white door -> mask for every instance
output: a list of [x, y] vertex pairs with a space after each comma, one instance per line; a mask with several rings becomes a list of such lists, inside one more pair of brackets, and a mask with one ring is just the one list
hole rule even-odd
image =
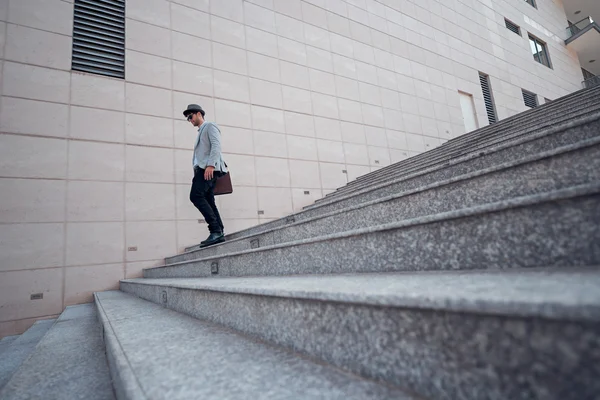
[[460, 103], [463, 116], [464, 124], [467, 132], [473, 131], [478, 128], [477, 120], [475, 110], [473, 99], [472, 95], [459, 91]]

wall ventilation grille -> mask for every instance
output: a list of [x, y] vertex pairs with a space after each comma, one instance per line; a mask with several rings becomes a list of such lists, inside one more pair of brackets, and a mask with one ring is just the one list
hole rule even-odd
[[538, 105], [537, 95], [533, 93], [523, 90], [522, 92], [525, 105], [528, 107], [533, 108], [537, 107]]
[[506, 19], [505, 20], [505, 24], [506, 28], [518, 35], [521, 36], [521, 34], [520, 27], [517, 25]]
[[497, 115], [493, 99], [490, 83], [489, 76], [480, 72], [479, 77], [484, 98], [486, 110], [488, 118], [489, 124], [493, 124], [497, 122]]
[[125, 0], [75, 0], [74, 9], [73, 49], [72, 62], [72, 70], [125, 79]]

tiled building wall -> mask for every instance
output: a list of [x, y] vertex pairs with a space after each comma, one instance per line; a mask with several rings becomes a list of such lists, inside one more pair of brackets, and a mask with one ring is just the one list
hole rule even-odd
[[[537, 10], [522, 0], [172, 0], [126, 0], [126, 81], [70, 72], [73, 16], [73, 2], [61, 0], [0, 0], [0, 247], [0, 336], [25, 330], [36, 318], [58, 314], [65, 306], [91, 300], [91, 292], [115, 288], [120, 278], [139, 276], [142, 268], [159, 264], [162, 258], [204, 238], [208, 232], [188, 199], [195, 132], [180, 114], [188, 103], [199, 103], [221, 127], [225, 157], [232, 171], [236, 193], [218, 199], [228, 233], [290, 213], [360, 175], [437, 146], [465, 131], [457, 91], [473, 94], [479, 126], [488, 124], [477, 72], [489, 73], [500, 119], [524, 110], [521, 88], [552, 99], [578, 89], [581, 80], [578, 59], [561, 44], [566, 21], [560, 4], [549, 0], [539, 0]], [[504, 16], [548, 43], [553, 70], [533, 61], [527, 40], [504, 28]], [[44, 293], [43, 300], [30, 300], [31, 293]]]

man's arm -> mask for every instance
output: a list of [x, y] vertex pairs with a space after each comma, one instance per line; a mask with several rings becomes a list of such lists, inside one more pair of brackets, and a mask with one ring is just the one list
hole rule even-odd
[[219, 161], [221, 153], [220, 132], [216, 125], [211, 123], [207, 128], [207, 135], [209, 139], [211, 145], [209, 159], [205, 171], [205, 179], [212, 179], [213, 175], [214, 169], [217, 165]]

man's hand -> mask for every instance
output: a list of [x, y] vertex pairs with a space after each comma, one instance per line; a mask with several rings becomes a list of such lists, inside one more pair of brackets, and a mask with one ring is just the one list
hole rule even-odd
[[209, 180], [213, 179], [214, 172], [215, 168], [212, 166], [207, 166], [205, 170], [205, 172], [204, 176], [205, 180]]

